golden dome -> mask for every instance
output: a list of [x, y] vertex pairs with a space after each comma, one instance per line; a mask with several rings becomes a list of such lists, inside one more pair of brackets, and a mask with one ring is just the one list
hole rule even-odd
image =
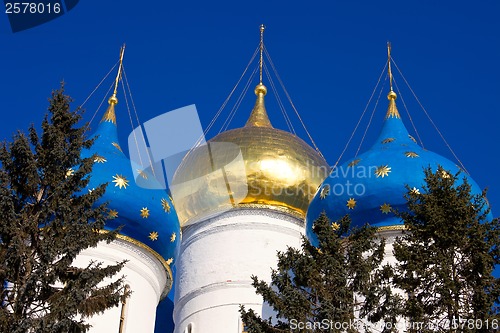
[[224, 132], [209, 140], [207, 144], [193, 150], [185, 156], [174, 177], [172, 188], [176, 189], [174, 196], [176, 210], [182, 227], [210, 216], [237, 207], [262, 207], [279, 210], [303, 218], [318, 187], [326, 177], [330, 170], [324, 158], [297, 136], [288, 132], [273, 128], [268, 118], [264, 103], [264, 97], [267, 91], [264, 85], [260, 84], [255, 89], [257, 100], [248, 121], [244, 127]]

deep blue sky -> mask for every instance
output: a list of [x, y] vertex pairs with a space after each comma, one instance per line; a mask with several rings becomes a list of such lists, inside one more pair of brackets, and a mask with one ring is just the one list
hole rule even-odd
[[[120, 45], [126, 42], [125, 67], [141, 122], [184, 105], [196, 104], [203, 126], [207, 125], [229, 93], [258, 45], [260, 23], [267, 25], [265, 43], [292, 98], [319, 147], [331, 165], [337, 160], [365, 106], [386, 60], [386, 41], [392, 41], [394, 58], [423, 104], [468, 170], [481, 187], [490, 187], [489, 198], [497, 217], [500, 211], [499, 150], [498, 130], [500, 85], [500, 1], [492, 0], [474, 4], [470, 1], [360, 1], [290, 2], [266, 1], [245, 3], [234, 1], [112, 1], [82, 0], [72, 11], [53, 21], [27, 31], [11, 33], [4, 10], [0, 13], [0, 113], [0, 139], [9, 139], [16, 129], [26, 129], [31, 122], [39, 124], [46, 109], [48, 95], [63, 79], [67, 84], [67, 91], [79, 105], [84, 100], [117, 60]], [[426, 147], [449, 158], [453, 158], [404, 84], [401, 76], [394, 74]], [[386, 87], [362, 150], [367, 148], [378, 134], [386, 108]], [[123, 98], [118, 106], [118, 118], [123, 146], [131, 128]], [[239, 109], [231, 128], [243, 126], [255, 98], [250, 94]], [[87, 104], [86, 120], [90, 119], [111, 81], [109, 79]], [[285, 128], [283, 117], [269, 93], [268, 111], [274, 126]], [[364, 121], [343, 161], [354, 155], [366, 125]], [[208, 136], [216, 134], [231, 109], [231, 102], [212, 131]], [[413, 132], [400, 98], [399, 109], [409, 130]], [[301, 127], [290, 106], [285, 104], [296, 128]]]

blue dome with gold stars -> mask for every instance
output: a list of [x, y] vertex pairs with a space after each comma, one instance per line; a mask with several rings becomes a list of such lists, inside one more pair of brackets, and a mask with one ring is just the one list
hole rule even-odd
[[[172, 265], [178, 253], [180, 242], [180, 225], [171, 199], [165, 190], [143, 188], [137, 185], [132, 169], [130, 160], [124, 154], [118, 142], [116, 119], [114, 108], [118, 101], [114, 95], [109, 101], [109, 106], [97, 130], [93, 135], [96, 139], [92, 147], [82, 153], [82, 157], [89, 157], [94, 155], [94, 164], [90, 182], [86, 190], [90, 191], [102, 184], [107, 183], [105, 194], [98, 200], [97, 205], [108, 201], [108, 217], [105, 228], [109, 230], [115, 229], [121, 226], [120, 235], [139, 242], [153, 250], [163, 258], [168, 265]], [[141, 171], [138, 178], [143, 180], [154, 181], [154, 176]]]
[[[392, 208], [401, 211], [406, 210], [406, 202], [404, 195], [407, 191], [406, 184], [413, 191], [420, 193], [425, 182], [424, 168], [430, 167], [435, 173], [440, 165], [443, 169], [443, 177], [453, 177], [460, 169], [455, 163], [435, 153], [428, 151], [417, 144], [415, 139], [409, 134], [402, 121], [396, 106], [396, 94], [391, 90], [388, 96], [389, 106], [381, 132], [377, 140], [369, 150], [355, 158], [334, 169], [319, 188], [308, 209], [306, 221], [306, 234], [314, 244], [315, 236], [311, 228], [314, 222], [324, 210], [331, 221], [335, 221], [348, 213], [352, 220], [352, 226], [359, 226], [367, 224], [377, 227], [385, 227], [403, 225], [402, 221], [391, 213]], [[481, 188], [463, 171], [459, 177], [460, 183], [464, 177], [471, 186], [472, 194], [482, 194]]]

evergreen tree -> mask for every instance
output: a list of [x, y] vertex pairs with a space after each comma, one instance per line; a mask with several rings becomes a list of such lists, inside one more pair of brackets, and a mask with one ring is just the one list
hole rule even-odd
[[117, 306], [124, 295], [123, 277], [113, 279], [125, 263], [107, 266], [94, 261], [82, 268], [72, 266], [73, 261], [82, 250], [96, 246], [99, 241], [112, 241], [116, 236], [116, 232], [102, 233], [106, 218], [106, 205], [94, 207], [96, 200], [104, 194], [105, 184], [90, 192], [83, 191], [89, 180], [89, 174], [92, 170], [93, 158], [81, 159], [80, 154], [83, 148], [89, 148], [93, 142], [85, 138], [85, 129], [76, 127], [81, 118], [80, 110], [70, 111], [70, 98], [64, 94], [64, 84], [60, 89], [53, 92], [47, 114], [42, 123], [42, 132], [40, 137], [32, 124], [28, 135], [18, 132], [11, 143], [3, 143], [0, 148], [0, 279], [0, 332], [19, 333], [33, 332], [42, 333], [85, 332], [89, 327], [84, 318], [104, 311], [110, 307]]
[[315, 222], [313, 229], [317, 236], [319, 243], [318, 247], [313, 246], [304, 236], [301, 250], [289, 248], [284, 252], [279, 252], [277, 269], [272, 271], [271, 284], [258, 280], [257, 276], [251, 276], [257, 293], [275, 310], [277, 320], [260, 318], [252, 309], [247, 310], [242, 306], [240, 310], [247, 332], [254, 333], [289, 332], [357, 332], [362, 330], [363, 324], [355, 316], [363, 317], [366, 323], [382, 320], [394, 322], [398, 314], [393, 312], [399, 300], [398, 296], [393, 294], [387, 283], [391, 277], [387, 266], [382, 266], [385, 242], [376, 238], [376, 229], [368, 226], [350, 230], [351, 219], [347, 216], [332, 224], [323, 212]]
[[471, 195], [471, 187], [465, 177], [459, 185], [460, 173], [453, 175], [440, 167], [435, 174], [429, 169], [425, 170], [425, 185], [421, 193], [409, 190], [406, 196], [409, 211], [395, 213], [404, 220], [406, 228], [404, 235], [397, 240], [394, 246], [394, 253], [398, 262], [395, 268], [394, 284], [408, 295], [403, 307], [404, 315], [410, 323], [423, 323], [422, 327], [410, 327], [412, 332], [491, 332], [500, 326], [498, 315], [493, 309], [495, 302], [499, 302], [500, 290], [500, 281], [492, 276], [494, 266], [500, 264], [500, 223], [498, 219], [489, 222], [487, 216], [489, 209], [486, 203], [484, 191], [481, 195]]

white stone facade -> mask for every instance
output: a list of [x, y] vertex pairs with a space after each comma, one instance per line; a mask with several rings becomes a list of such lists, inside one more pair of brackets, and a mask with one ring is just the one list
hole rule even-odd
[[301, 237], [304, 233], [304, 220], [284, 213], [264, 208], [238, 208], [189, 226], [184, 229], [179, 259], [176, 264], [174, 321], [176, 326], [175, 333], [215, 332], [220, 333], [242, 333], [242, 325], [239, 310], [240, 304], [253, 309], [266, 319], [272, 315], [260, 296], [255, 293], [255, 289], [251, 284], [251, 275], [256, 275], [261, 279], [270, 282], [271, 268], [276, 268], [277, 260], [277, 251], [284, 251], [289, 246], [297, 248], [301, 247]]
[[172, 281], [170, 274], [165, 268], [164, 264], [149, 249], [137, 242], [119, 238], [110, 243], [100, 242], [97, 247], [84, 250], [76, 259], [73, 265], [85, 268], [91, 260], [101, 262], [105, 265], [111, 265], [124, 260], [129, 260], [115, 278], [124, 275], [126, 284], [130, 286], [132, 293], [125, 304], [122, 330], [119, 331], [123, 305], [109, 309], [102, 314], [91, 317], [87, 321], [92, 327], [90, 333], [118, 332], [125, 333], [153, 333], [155, 324], [156, 308], [161, 298], [170, 288]]

